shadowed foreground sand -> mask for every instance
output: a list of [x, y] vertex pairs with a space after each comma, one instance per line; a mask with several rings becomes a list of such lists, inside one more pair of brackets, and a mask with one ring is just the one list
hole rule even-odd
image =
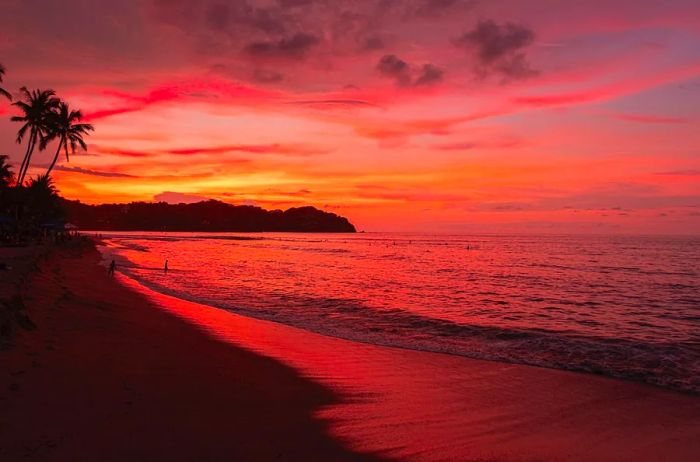
[[349, 452], [327, 435], [324, 423], [312, 416], [320, 407], [341, 399], [327, 388], [301, 377], [291, 368], [212, 338], [193, 326], [148, 303], [144, 297], [123, 287], [98, 266], [99, 254], [93, 248], [84, 246], [61, 250], [39, 266], [41, 270], [31, 278], [25, 292], [26, 307], [38, 327], [36, 331], [20, 333], [10, 350], [0, 351], [0, 461], [23, 460], [60, 461], [155, 461], [314, 460], [369, 461], [378, 459]]
[[317, 461], [374, 460], [367, 453], [411, 461], [696, 461], [700, 452], [700, 398], [644, 385], [581, 374], [375, 346], [326, 337], [274, 323], [256, 320], [152, 292], [124, 277], [107, 278], [94, 250], [71, 250], [52, 257], [31, 281], [27, 305], [40, 329], [22, 335], [12, 352], [0, 352], [0, 460], [15, 460], [27, 455], [36, 460], [282, 460]]

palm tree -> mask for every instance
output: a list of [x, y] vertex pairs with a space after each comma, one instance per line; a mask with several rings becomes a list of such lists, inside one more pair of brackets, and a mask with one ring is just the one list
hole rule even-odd
[[53, 197], [57, 195], [57, 190], [53, 181], [48, 175], [44, 174], [45, 175], [40, 175], [35, 178], [30, 179], [27, 186], [27, 191], [31, 194], [48, 197]]
[[51, 178], [47, 175], [40, 175], [35, 178], [31, 178], [25, 190], [24, 204], [26, 205], [26, 212], [25, 220], [37, 225], [47, 221], [54, 220], [61, 217], [61, 208], [58, 196], [58, 192]]
[[[0, 217], [1, 219], [3, 214], [9, 214], [13, 211], [17, 212], [13, 204], [16, 194], [20, 190], [12, 189], [10, 187], [14, 180], [14, 174], [11, 169], [9, 162], [8, 163], [9, 157], [5, 155], [0, 155]], [[0, 234], [1, 234], [3, 226], [0, 222]]]
[[15, 122], [19, 122], [23, 123], [17, 134], [17, 142], [21, 143], [28, 130], [30, 133], [26, 151], [18, 176], [17, 185], [18, 187], [22, 185], [31, 161], [31, 157], [38, 140], [40, 143], [40, 151], [42, 148], [41, 143], [50, 131], [51, 112], [58, 107], [60, 101], [55, 95], [54, 90], [34, 90], [30, 93], [25, 86], [20, 89], [23, 99], [12, 104], [16, 106], [22, 111], [23, 115], [19, 116], [14, 116], [10, 119]]
[[9, 157], [6, 155], [0, 155], [0, 189], [6, 188], [12, 183], [14, 179], [14, 175], [10, 168], [10, 164], [8, 163]]
[[82, 113], [78, 110], [71, 110], [66, 102], [60, 102], [57, 110], [52, 113], [50, 131], [48, 135], [41, 141], [40, 148], [44, 149], [47, 143], [54, 139], [58, 139], [59, 141], [53, 160], [46, 173], [47, 177], [50, 174], [56, 163], [62, 148], [64, 149], [67, 161], [69, 161], [68, 151], [70, 146], [71, 153], [74, 154], [78, 146], [84, 150], [88, 149], [83, 137], [88, 135], [95, 128], [90, 124], [79, 123], [82, 118]]
[[[4, 96], [10, 100], [12, 99], [11, 94], [7, 91], [4, 88], [0, 87], [0, 95]], [[1, 84], [3, 80], [3, 76], [5, 73], [5, 68], [1, 63], [0, 65], [0, 82]]]

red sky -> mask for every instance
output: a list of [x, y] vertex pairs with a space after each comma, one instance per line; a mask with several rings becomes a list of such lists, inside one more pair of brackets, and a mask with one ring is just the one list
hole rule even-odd
[[[152, 0], [121, 2], [86, 0], [4, 0], [0, 20], [0, 62], [8, 69], [3, 86], [14, 92], [21, 86], [54, 89], [73, 106], [81, 109], [96, 127], [87, 152], [63, 160], [55, 176], [62, 195], [92, 203], [140, 200], [194, 201], [205, 197], [272, 208], [312, 205], [348, 216], [360, 229], [455, 232], [568, 232], [699, 233], [700, 215], [700, 4], [695, 0], [652, 1], [460, 0], [259, 0]], [[24, 148], [13, 142], [17, 126], [7, 120], [14, 109], [0, 101], [0, 150], [19, 164]], [[54, 152], [35, 153], [32, 174], [42, 173]]]

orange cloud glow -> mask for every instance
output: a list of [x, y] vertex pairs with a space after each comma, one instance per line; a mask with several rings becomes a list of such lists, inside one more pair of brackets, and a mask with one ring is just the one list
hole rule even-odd
[[[144, 200], [191, 201], [210, 198], [271, 208], [311, 205], [341, 213], [363, 230], [431, 230], [445, 232], [497, 231], [686, 233], [700, 230], [700, 112], [696, 96], [700, 90], [700, 28], [687, 18], [700, 16], [700, 5], [674, 0], [660, 12], [656, 1], [618, 2], [603, 9], [598, 1], [577, 5], [573, 16], [569, 6], [541, 0], [483, 2], [353, 2], [341, 0], [332, 7], [322, 2], [203, 1], [195, 10], [184, 1], [148, 1], [117, 8], [68, 0], [61, 8], [80, 8], [86, 26], [68, 35], [48, 18], [62, 14], [54, 3], [45, 1], [46, 19], [36, 19], [31, 2], [11, 2], [0, 21], [0, 61], [7, 69], [4, 86], [52, 87], [96, 125], [87, 150], [61, 162], [53, 173], [62, 195], [91, 203]], [[13, 109], [0, 102], [0, 152], [9, 154], [17, 165], [25, 149], [15, 143], [16, 126], [7, 120]], [[40, 174], [51, 160], [53, 146], [34, 156], [30, 175]], [[212, 8], [228, 11], [215, 21]], [[572, 18], [563, 28], [560, 17]]]

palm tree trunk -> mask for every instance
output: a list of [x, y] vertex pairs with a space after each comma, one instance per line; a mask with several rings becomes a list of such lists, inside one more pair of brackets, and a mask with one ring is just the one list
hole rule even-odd
[[23, 185], [26, 173], [29, 166], [29, 160], [33, 151], [35, 143], [33, 135], [29, 141], [23, 162], [20, 171], [19, 177], [19, 181], [18, 185]]
[[16, 186], [18, 187], [22, 186], [24, 179], [25, 174], [28, 167], [28, 162], [31, 156], [31, 153], [33, 150], [35, 142], [36, 133], [32, 129], [30, 136], [24, 158], [18, 174], [18, 178]]
[[60, 153], [62, 147], [65, 142], [65, 139], [61, 138], [58, 145], [54, 158], [47, 171], [46, 174], [48, 176], [54, 167], [56, 163]]
[[27, 157], [28, 152], [30, 148], [32, 142], [33, 134], [30, 134], [30, 136], [28, 140], [27, 148], [21, 165], [19, 170], [17, 174], [16, 187], [20, 187], [22, 183], [20, 181], [22, 173], [23, 172]]

